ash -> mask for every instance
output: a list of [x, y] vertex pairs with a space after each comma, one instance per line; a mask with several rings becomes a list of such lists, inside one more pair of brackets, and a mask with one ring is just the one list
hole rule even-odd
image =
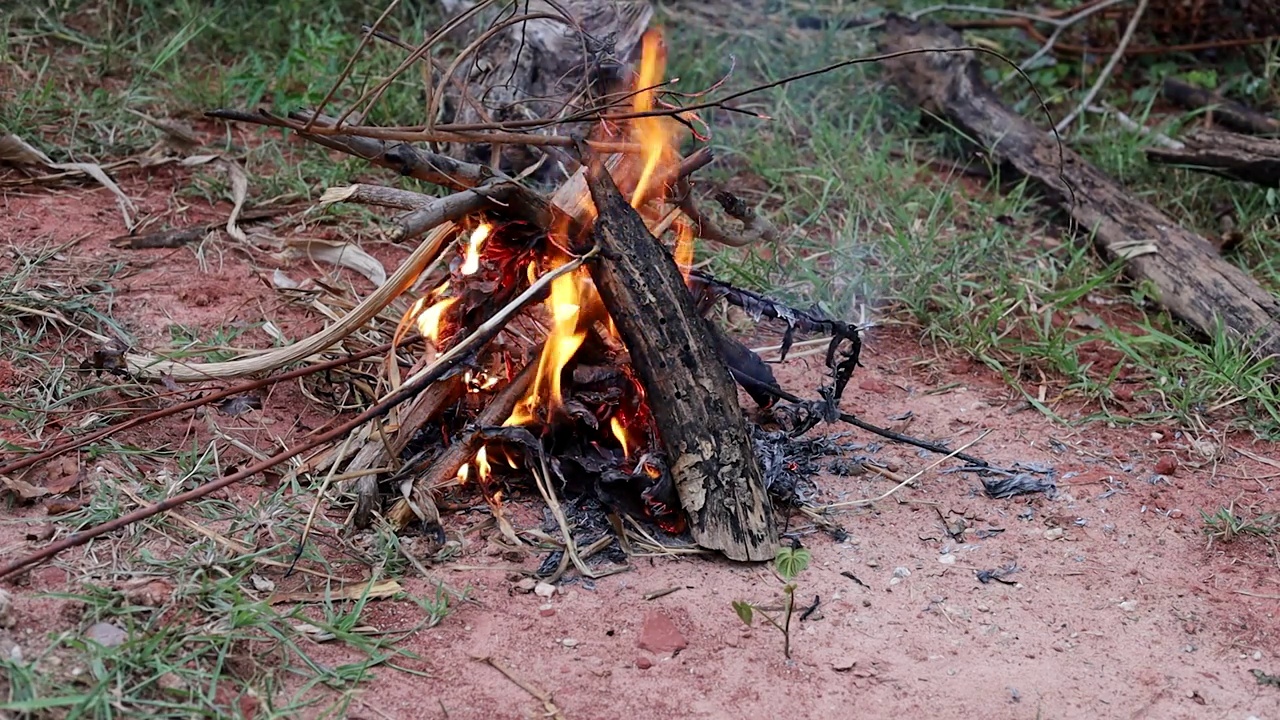
[[798, 438], [785, 431], [769, 431], [753, 425], [752, 438], [756, 454], [762, 466], [766, 487], [775, 500], [787, 507], [799, 507], [811, 503], [816, 497], [819, 490], [813, 478], [822, 471], [822, 461], [827, 458], [842, 457], [855, 450], [863, 449], [862, 445], [840, 441], [846, 434], [808, 438]]

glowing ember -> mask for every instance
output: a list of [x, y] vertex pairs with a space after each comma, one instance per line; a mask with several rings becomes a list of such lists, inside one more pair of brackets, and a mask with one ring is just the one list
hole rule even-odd
[[461, 275], [471, 275], [479, 271], [480, 251], [492, 230], [492, 225], [485, 223], [480, 225], [473, 231], [469, 240], [464, 262], [460, 270]]

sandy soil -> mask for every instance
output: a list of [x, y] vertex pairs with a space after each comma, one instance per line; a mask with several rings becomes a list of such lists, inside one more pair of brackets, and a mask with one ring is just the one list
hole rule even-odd
[[[636, 559], [630, 571], [595, 580], [568, 579], [550, 599], [519, 591], [516, 581], [536, 568], [541, 558], [511, 559], [474, 540], [453, 565], [433, 569], [451, 586], [470, 589], [471, 602], [457, 605], [440, 626], [408, 636], [402, 644], [422, 659], [404, 662], [426, 678], [383, 669], [360, 692], [349, 717], [372, 718], [609, 718], [849, 717], [1010, 718], [1280, 718], [1280, 688], [1259, 685], [1251, 670], [1280, 674], [1280, 570], [1263, 541], [1208, 545], [1199, 513], [1233, 502], [1275, 510], [1276, 469], [1237, 451], [1278, 459], [1276, 448], [1243, 437], [1190, 436], [1176, 428], [1063, 427], [1020, 405], [992, 373], [968, 361], [935, 357], [906, 332], [882, 330], [868, 336], [863, 364], [846, 397], [845, 408], [881, 425], [910, 410], [909, 433], [959, 444], [990, 431], [971, 451], [1001, 465], [1035, 463], [1052, 467], [1060, 492], [1001, 500], [986, 497], [976, 476], [933, 469], [889, 500], [835, 517], [849, 534], [842, 543], [821, 532], [804, 535], [815, 562], [798, 580], [797, 603], [818, 610], [793, 626], [792, 659], [784, 659], [781, 635], [768, 627], [745, 628], [730, 606], [734, 600], [777, 603], [782, 583], [767, 567], [741, 566], [701, 557]], [[118, 251], [106, 242], [123, 228], [106, 191], [87, 186], [0, 194], [0, 254], [63, 242], [71, 266], [119, 265], [112, 315], [148, 342], [166, 338], [170, 322], [203, 328], [271, 316], [291, 338], [313, 329], [316, 320], [303, 310], [283, 306], [258, 269], [233, 251], [202, 267], [188, 250]], [[14, 617], [23, 643], [34, 646], [75, 622], [38, 593], [66, 589], [67, 573], [48, 566], [5, 588], [15, 595]], [[282, 390], [266, 399], [260, 420], [240, 422], [239, 438], [263, 448], [321, 424], [326, 417], [296, 391]], [[226, 210], [193, 203], [175, 211], [168, 192], [183, 176], [163, 170], [157, 175], [124, 177], [121, 184], [150, 214], [177, 225], [213, 218]], [[879, 496], [893, 483], [870, 473], [817, 479], [826, 501]], [[387, 631], [416, 624], [423, 611], [410, 601], [374, 601], [363, 620]], [[909, 448], [883, 445], [863, 452], [907, 476], [933, 460]], [[808, 393], [819, 384], [817, 358], [790, 361], [778, 374], [785, 386]], [[0, 529], [0, 557], [7, 559], [33, 548], [22, 525]], [[9, 387], [32, 381], [22, 366], [0, 365], [0, 384]], [[487, 662], [491, 657], [549, 699], [540, 701]], [[198, 432], [185, 419], [150, 436], [155, 440]], [[1004, 581], [979, 582], [978, 572], [1017, 565]], [[517, 503], [515, 521], [540, 522], [541, 510]], [[252, 502], [260, 488], [254, 482], [230, 492], [237, 502]], [[333, 644], [315, 647], [318, 656], [337, 662], [347, 653]], [[408, 577], [403, 583], [411, 593], [431, 593], [428, 581]], [[460, 531], [478, 517], [447, 516], [449, 531]], [[946, 529], [963, 519], [967, 529], [957, 542]], [[401, 251], [374, 249], [389, 266]], [[316, 268], [297, 262], [289, 271], [304, 277]], [[39, 509], [13, 509], [14, 516], [31, 517]], [[646, 594], [679, 588], [652, 601]]]

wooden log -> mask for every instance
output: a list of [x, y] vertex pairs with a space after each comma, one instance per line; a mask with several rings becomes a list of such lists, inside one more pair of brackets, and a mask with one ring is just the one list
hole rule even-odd
[[650, 405], [681, 504], [688, 515], [694, 541], [739, 562], [772, 560], [779, 544], [770, 501], [733, 381], [674, 261], [615, 186], [600, 157], [592, 155], [586, 180], [598, 213], [592, 236], [600, 247], [600, 259], [590, 265], [591, 276], [622, 337]]
[[[981, 79], [979, 66], [971, 52], [925, 53], [903, 56], [885, 63], [894, 81], [927, 110], [946, 117], [985, 148], [992, 157], [1032, 179], [1077, 222], [1104, 255], [1124, 258], [1126, 273], [1135, 280], [1148, 280], [1158, 289], [1161, 303], [1174, 315], [1209, 337], [1224, 326], [1264, 356], [1280, 353], [1280, 328], [1276, 324], [1280, 303], [1241, 270], [1221, 258], [1209, 240], [1183, 228], [1163, 212], [1127, 193], [1126, 189], [1072, 151], [1061, 147], [1054, 137], [1006, 107]], [[878, 42], [881, 52], [963, 47], [961, 36], [944, 26], [918, 23], [894, 14], [887, 18]]]
[[1214, 122], [1236, 131], [1257, 135], [1280, 135], [1280, 121], [1242, 104], [1226, 99], [1214, 92], [1191, 85], [1174, 78], [1167, 78], [1162, 84], [1162, 91], [1165, 98], [1181, 107], [1191, 110], [1209, 109]]
[[1153, 163], [1186, 166], [1232, 179], [1255, 183], [1267, 187], [1280, 187], [1280, 139], [1271, 139], [1215, 130], [1197, 129], [1181, 139], [1186, 147], [1177, 149], [1162, 147], [1147, 148], [1147, 159]]

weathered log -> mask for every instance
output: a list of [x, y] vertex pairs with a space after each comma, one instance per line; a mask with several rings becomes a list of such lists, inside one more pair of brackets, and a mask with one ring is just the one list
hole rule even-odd
[[[981, 79], [979, 66], [971, 52], [925, 53], [902, 56], [886, 63], [894, 81], [928, 111], [942, 115], [983, 146], [993, 158], [1032, 179], [1077, 222], [1104, 255], [1125, 259], [1125, 272], [1134, 279], [1150, 281], [1159, 291], [1161, 303], [1173, 314], [1207, 336], [1227, 327], [1262, 355], [1280, 354], [1280, 302], [1241, 270], [1222, 259], [1208, 239], [1181, 227], [1165, 213], [1127, 193], [1122, 186], [1005, 105]], [[887, 18], [878, 43], [883, 52], [963, 47], [961, 36], [944, 26], [918, 23], [896, 15]]]
[[1242, 104], [1225, 98], [1211, 91], [1193, 86], [1174, 78], [1167, 78], [1162, 85], [1163, 94], [1166, 99], [1186, 109], [1192, 110], [1209, 109], [1216, 123], [1237, 131], [1257, 135], [1271, 135], [1280, 134], [1280, 121]]
[[590, 265], [591, 276], [622, 337], [651, 408], [682, 507], [689, 516], [692, 538], [700, 545], [741, 561], [762, 561], [772, 559], [778, 544], [771, 504], [732, 379], [674, 261], [617, 189], [601, 158], [592, 155], [586, 179], [598, 213], [592, 236], [600, 248], [600, 259]]
[[1215, 130], [1197, 129], [1181, 139], [1186, 147], [1178, 149], [1159, 147], [1148, 148], [1146, 152], [1149, 161], [1160, 164], [1179, 165], [1201, 170], [1232, 179], [1255, 183], [1267, 187], [1280, 187], [1280, 139], [1271, 139]]

